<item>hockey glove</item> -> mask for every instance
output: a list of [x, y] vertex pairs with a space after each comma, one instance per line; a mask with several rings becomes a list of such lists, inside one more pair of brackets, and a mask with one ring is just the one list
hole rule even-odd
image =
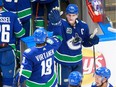
[[18, 87], [18, 84], [14, 78], [12, 87]]
[[18, 81], [19, 75], [18, 74], [14, 77], [13, 82], [13, 86], [11, 87], [20, 87], [20, 84], [19, 86]]
[[59, 7], [54, 7], [56, 8], [53, 8], [51, 12], [50, 11], [48, 18], [49, 16], [49, 21], [50, 21], [52, 25], [57, 25], [61, 24], [61, 22], [60, 11]]
[[26, 87], [22, 85], [24, 85], [24, 83], [17, 84], [19, 83], [15, 80], [13, 80], [13, 86], [11, 87]]
[[99, 38], [96, 34], [94, 37], [89, 39], [89, 43], [92, 45], [98, 44], [99, 42]]
[[17, 73], [13, 80], [13, 86], [11, 87], [25, 87], [23, 86], [24, 84], [25, 78], [21, 76], [19, 76], [19, 73]]

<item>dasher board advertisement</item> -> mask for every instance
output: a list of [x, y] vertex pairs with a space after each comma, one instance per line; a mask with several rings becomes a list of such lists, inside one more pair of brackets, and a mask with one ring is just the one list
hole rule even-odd
[[[108, 79], [109, 83], [110, 83], [115, 87], [116, 87], [116, 72], [115, 68], [116, 64], [116, 40], [110, 40], [112, 41], [107, 41], [99, 42], [99, 44], [94, 46], [95, 50], [95, 57], [96, 69], [102, 66], [105, 66], [111, 70], [111, 76], [109, 80]], [[83, 47], [83, 51], [82, 49], [83, 55], [83, 66], [84, 76], [83, 80], [82, 87], [91, 87], [91, 85], [94, 80], [93, 73], [94, 75], [94, 66], [95, 68], [94, 63], [93, 48], [94, 47], [86, 48]]]

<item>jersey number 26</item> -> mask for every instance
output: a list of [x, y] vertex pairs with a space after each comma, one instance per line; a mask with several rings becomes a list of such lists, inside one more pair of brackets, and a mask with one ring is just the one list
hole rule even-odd
[[0, 25], [0, 30], [1, 34], [0, 38], [1, 36], [1, 42], [9, 42], [10, 34], [8, 31], [10, 31], [10, 25], [6, 24], [2, 24], [4, 25]]

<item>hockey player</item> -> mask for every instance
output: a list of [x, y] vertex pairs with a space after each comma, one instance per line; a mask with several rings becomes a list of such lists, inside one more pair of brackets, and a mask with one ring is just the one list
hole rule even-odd
[[97, 69], [95, 73], [95, 82], [92, 83], [91, 87], [113, 87], [108, 81], [109, 77], [110, 79], [111, 73], [111, 72], [108, 68], [104, 67], [101, 67]]
[[47, 37], [47, 33], [45, 29], [44, 28], [40, 28], [36, 29], [33, 35], [34, 36], [34, 40], [36, 44], [37, 45], [31, 48], [26, 49], [23, 54], [23, 58], [20, 71], [18, 75], [16, 77], [14, 81], [14, 86], [12, 87], [16, 87], [20, 85], [18, 83], [22, 84], [26, 79], [26, 86], [29, 87], [56, 87], [57, 85], [57, 80], [56, 75], [54, 71], [54, 54], [56, 50], [57, 50], [60, 45], [62, 40], [61, 36], [59, 36], [60, 34], [60, 32], [57, 28], [54, 30], [59, 31], [59, 32], [54, 33], [56, 36], [48, 38]]
[[3, 0], [4, 6], [4, 10], [6, 11], [10, 11], [18, 15], [19, 18], [22, 24], [22, 25], [26, 32], [25, 35], [25, 37], [30, 36], [32, 32], [32, 21], [31, 20], [32, 16], [31, 1], [32, 0]]
[[[31, 20], [32, 16], [31, 1], [29, 0], [2, 0], [4, 4], [3, 10], [4, 8], [5, 11], [9, 11], [14, 13], [17, 14], [17, 15], [19, 18], [23, 27], [25, 30], [25, 35], [22, 37], [26, 37], [31, 35], [32, 33], [32, 18]], [[17, 70], [19, 68], [20, 64], [19, 65], [20, 57], [20, 45], [19, 47], [20, 43], [20, 41], [18, 38], [17, 41], [16, 46], [17, 44], [16, 48], [17, 46], [17, 65], [18, 63]]]
[[67, 87], [81, 87], [82, 81], [83, 76], [82, 75], [81, 73], [77, 71], [74, 71], [70, 73], [68, 78], [69, 84], [69, 86]]
[[[89, 34], [89, 30], [88, 25], [84, 22], [78, 19], [78, 17], [79, 13], [78, 8], [76, 4], [69, 4], [67, 7], [65, 12], [66, 16], [66, 21], [65, 19], [61, 19], [59, 13], [55, 11], [54, 13], [54, 9], [51, 11], [52, 15], [50, 13], [49, 18], [53, 20], [50, 21], [52, 21], [52, 25], [54, 25], [61, 24], [62, 33], [63, 41], [63, 42], [55, 54], [55, 59], [58, 64], [57, 63], [58, 71], [57, 69], [58, 75], [59, 87], [67, 87], [68, 85], [68, 77], [70, 73], [70, 72], [74, 71], [78, 71], [83, 74], [83, 70], [82, 57], [82, 44], [85, 47], [90, 47], [96, 44], [98, 44], [99, 40], [98, 36], [96, 35], [92, 38], [90, 38], [91, 34]], [[52, 27], [48, 28], [51, 29], [48, 31], [52, 31]], [[50, 23], [48, 27], [51, 25]], [[54, 24], [53, 23], [54, 21]]]
[[13, 82], [13, 78], [15, 74], [16, 62], [16, 56], [15, 54], [16, 50], [15, 41], [16, 43], [16, 38], [20, 38], [25, 34], [25, 30], [21, 27], [23, 26], [21, 25], [19, 20], [16, 14], [10, 12], [6, 12], [2, 10], [3, 5], [2, 0], [0, 0], [0, 70], [2, 74], [1, 73], [2, 77], [2, 82], [3, 86], [1, 87], [12, 87]]
[[[47, 16], [49, 16], [48, 15], [52, 9], [53, 8], [57, 6], [58, 8], [59, 4], [59, 0], [32, 0], [32, 3], [33, 13], [35, 17], [35, 25], [33, 25], [37, 28], [41, 27], [45, 27], [45, 20], [48, 21], [48, 18], [49, 17], [46, 17], [47, 19], [44, 18], [45, 12], [46, 11], [47, 12]], [[45, 10], [45, 9], [46, 9], [46, 10]]]

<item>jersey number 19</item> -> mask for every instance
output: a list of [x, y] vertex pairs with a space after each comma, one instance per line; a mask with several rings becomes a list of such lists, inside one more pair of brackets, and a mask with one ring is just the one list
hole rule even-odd
[[42, 64], [42, 72], [41, 76], [46, 75], [47, 75], [51, 74], [52, 70], [51, 68], [52, 64], [52, 58], [47, 59], [46, 61], [42, 61], [41, 66]]

